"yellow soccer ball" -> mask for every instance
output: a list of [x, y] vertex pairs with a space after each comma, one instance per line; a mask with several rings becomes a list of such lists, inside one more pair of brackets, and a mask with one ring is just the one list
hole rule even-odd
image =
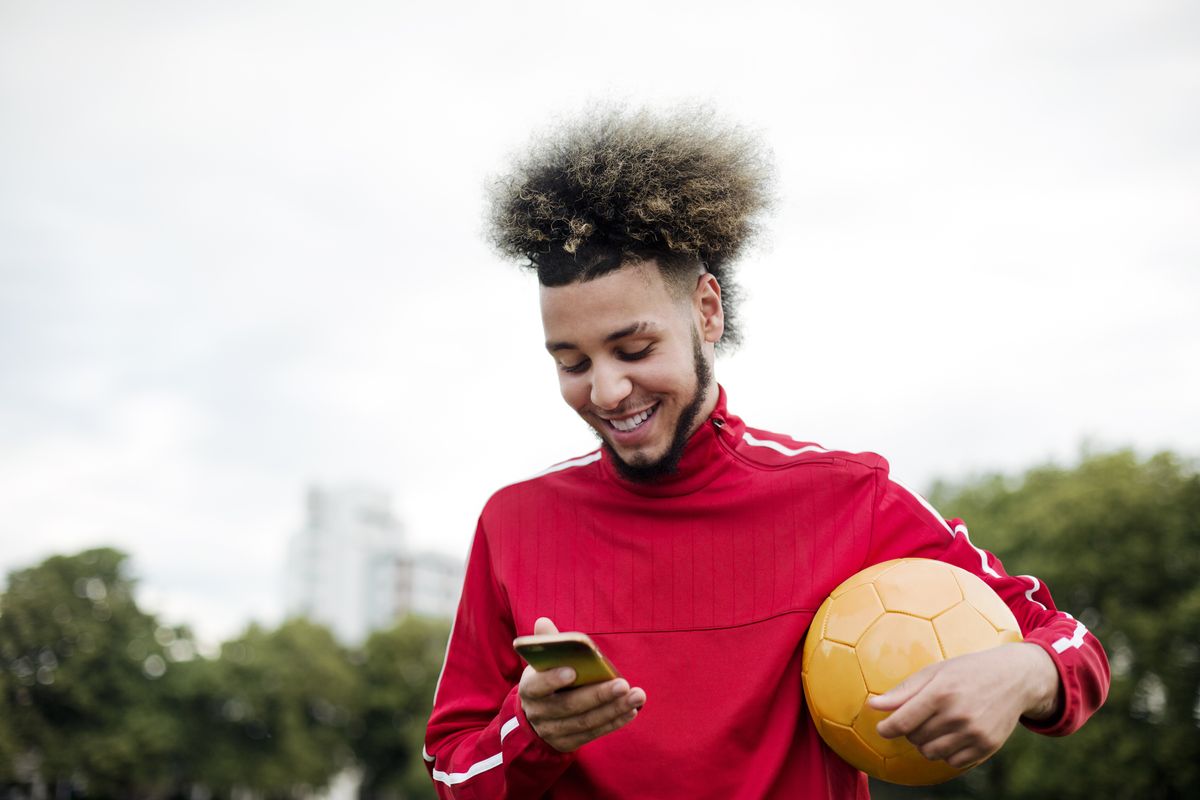
[[938, 661], [1023, 639], [1014, 615], [994, 591], [976, 576], [956, 566], [935, 560], [912, 558], [883, 562], [861, 571], [838, 586], [819, 608], [810, 626], [803, 648], [803, 686], [809, 709], [821, 738], [846, 762], [878, 779], [911, 786], [940, 783], [964, 773], [942, 761], [929, 761], [904, 737], [888, 740], [876, 735], [875, 726], [889, 714], [866, 706], [867, 698], [886, 692], [917, 671]]

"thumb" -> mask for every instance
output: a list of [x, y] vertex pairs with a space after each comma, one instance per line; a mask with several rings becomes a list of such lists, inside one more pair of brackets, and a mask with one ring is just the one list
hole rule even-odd
[[534, 624], [534, 634], [540, 635], [558, 633], [559, 631], [553, 622], [547, 617], [538, 617]]
[[927, 684], [931, 681], [943, 662], [939, 662], [928, 666], [910, 676], [890, 690], [880, 695], [868, 697], [868, 705], [874, 709], [884, 711], [892, 711], [898, 708], [914, 696]]

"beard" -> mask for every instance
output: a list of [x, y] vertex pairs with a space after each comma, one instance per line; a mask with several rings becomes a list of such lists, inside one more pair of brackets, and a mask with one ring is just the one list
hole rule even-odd
[[693, 328], [692, 337], [696, 388], [692, 398], [680, 413], [669, 448], [662, 456], [653, 461], [630, 463], [621, 458], [607, 440], [601, 436], [602, 446], [609, 456], [618, 473], [627, 480], [640, 483], [650, 483], [672, 475], [677, 469], [691, 434], [693, 425], [705, 401], [712, 375], [710, 367], [704, 358], [698, 333]]

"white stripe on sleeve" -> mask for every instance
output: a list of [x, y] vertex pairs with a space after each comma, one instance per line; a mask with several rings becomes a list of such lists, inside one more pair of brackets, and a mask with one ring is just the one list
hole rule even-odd
[[913, 497], [920, 505], [926, 509], [943, 528], [954, 537], [955, 531], [951, 529], [948, 523], [924, 497], [893, 476], [891, 476], [890, 480]]
[[1041, 585], [1040, 581], [1035, 576], [1029, 575], [1022, 575], [1018, 577], [1030, 580], [1032, 583], [1032, 587], [1025, 592], [1026, 599], [1039, 606], [1044, 610], [1047, 610], [1047, 607], [1039, 601], [1034, 598], [1033, 594], [1040, 589]]
[[909, 494], [923, 507], [954, 537], [961, 535], [972, 549], [976, 552], [980, 559], [981, 569], [983, 573], [995, 578], [1000, 578], [999, 574], [988, 564], [986, 552], [975, 546], [971, 541], [966, 526], [961, 524], [952, 529], [939, 512], [921, 495], [894, 477], [890, 477], [891, 481]]
[[473, 764], [466, 772], [452, 773], [446, 773], [435, 769], [432, 774], [434, 779], [448, 785], [456, 785], [502, 764], [503, 760], [502, 752]]
[[[473, 764], [465, 772], [449, 773], [434, 769], [432, 774], [434, 779], [448, 785], [456, 785], [502, 764], [503, 760], [503, 751]], [[514, 717], [503, 723], [500, 732], [500, 738], [501, 744], [507, 736], [519, 726], [518, 718]], [[423, 756], [428, 762], [433, 760], [423, 748]]]
[[1087, 629], [1081, 622], [1076, 621], [1076, 626], [1071, 637], [1063, 637], [1055, 641], [1052, 646], [1056, 653], [1062, 653], [1068, 649], [1076, 649], [1082, 646]]
[[986, 552], [976, 546], [971, 542], [968, 531], [965, 525], [960, 524], [955, 527], [953, 532], [956, 536], [961, 535], [979, 556], [981, 563], [981, 570], [986, 574], [995, 578], [1001, 578], [1000, 574], [993, 569], [987, 562], [987, 556]]

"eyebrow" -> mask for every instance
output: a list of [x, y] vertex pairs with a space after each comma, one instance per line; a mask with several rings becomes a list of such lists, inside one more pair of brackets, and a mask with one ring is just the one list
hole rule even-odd
[[[638, 321], [611, 333], [605, 337], [604, 342], [609, 343], [635, 334], [654, 329], [655, 325], [647, 321]], [[551, 353], [563, 350], [579, 350], [578, 346], [570, 342], [560, 341], [558, 342], [546, 342], [546, 349]]]

